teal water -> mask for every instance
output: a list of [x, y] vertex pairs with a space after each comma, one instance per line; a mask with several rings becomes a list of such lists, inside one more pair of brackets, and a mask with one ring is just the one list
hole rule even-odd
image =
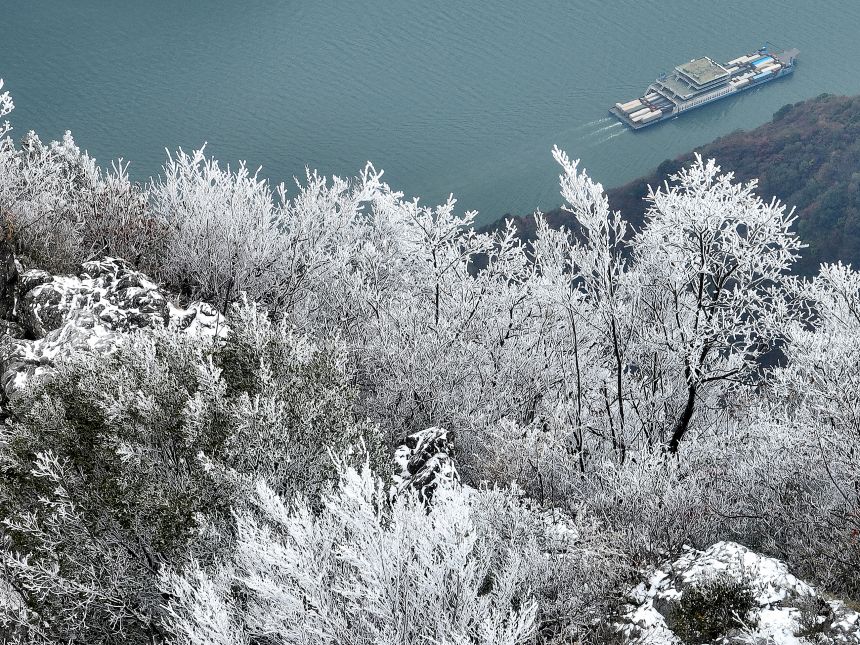
[[[751, 128], [768, 120], [779, 106], [823, 93], [860, 94], [860, 4], [854, 0], [786, 0], [776, 3], [742, 1], [640, 0], [487, 0], [476, 4], [450, 0], [323, 1], [209, 0], [4, 0], [0, 7], [0, 71], [17, 104], [12, 120], [17, 137], [32, 128], [47, 140], [71, 128], [79, 144], [104, 163], [119, 156], [132, 161], [131, 174], [140, 181], [159, 171], [167, 149], [193, 149], [208, 141], [207, 151], [226, 163], [244, 159], [277, 181], [303, 175], [306, 164], [327, 174], [354, 176], [368, 159], [385, 170], [390, 185], [432, 203], [454, 193], [462, 209], [478, 209], [484, 222], [508, 212], [525, 213], [558, 205], [557, 172], [549, 150], [556, 143], [580, 159], [596, 179], [611, 187], [640, 175], [664, 160], [739, 128]], [[792, 76], [635, 134], [607, 119], [606, 109], [617, 101], [635, 98], [658, 73], [701, 54], [726, 60], [763, 45], [765, 40], [801, 49], [801, 63]]]

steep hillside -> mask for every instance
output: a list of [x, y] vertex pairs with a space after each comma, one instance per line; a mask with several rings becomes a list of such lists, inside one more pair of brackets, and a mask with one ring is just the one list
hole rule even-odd
[[[759, 177], [759, 194], [767, 199], [773, 196], [796, 208], [798, 233], [808, 246], [797, 268], [800, 273], [813, 274], [820, 263], [840, 260], [860, 266], [860, 97], [822, 95], [816, 98], [783, 107], [775, 113], [772, 121], [750, 131], [738, 131], [697, 149], [705, 158], [715, 158], [724, 170], [734, 171], [738, 179], [745, 181]], [[663, 161], [654, 172], [608, 192], [610, 204], [636, 226], [641, 222], [647, 205], [643, 200], [649, 185], [658, 185], [694, 156], [692, 152], [675, 159]], [[550, 221], [557, 225], [570, 224], [570, 215], [557, 210], [548, 214]], [[518, 218], [527, 238], [533, 233], [533, 219]]]

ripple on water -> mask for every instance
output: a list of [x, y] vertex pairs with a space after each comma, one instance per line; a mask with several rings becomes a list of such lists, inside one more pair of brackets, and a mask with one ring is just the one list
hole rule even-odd
[[[208, 151], [233, 164], [243, 157], [277, 181], [303, 175], [306, 164], [349, 177], [371, 158], [396, 188], [434, 203], [456, 192], [463, 208], [479, 208], [485, 221], [505, 212], [525, 213], [557, 202], [557, 170], [549, 152], [553, 143], [565, 148], [605, 185], [616, 185], [648, 171], [660, 162], [737, 128], [751, 128], [767, 120], [779, 106], [823, 93], [856, 93], [860, 74], [852, 63], [860, 52], [855, 26], [860, 22], [860, 4], [850, 0], [787, 0], [758, 20], [737, 20], [751, 5], [737, 0], [713, 4], [666, 0], [659, 7], [631, 0], [563, 2], [559, 0], [415, 3], [410, 1], [331, 3], [273, 3], [266, 1], [187, 3], [153, 0], [143, 3], [46, 2], [4, 6], [4, 57], [0, 70], [19, 107], [12, 117], [18, 136], [32, 127], [48, 139], [72, 128], [81, 144], [103, 161], [123, 155], [139, 179], [159, 171], [166, 148], [195, 147], [209, 140]], [[727, 60], [768, 40], [802, 49], [800, 66], [794, 77], [636, 133], [617, 129], [605, 112], [616, 101], [636, 96], [659, 72], [702, 53]]]

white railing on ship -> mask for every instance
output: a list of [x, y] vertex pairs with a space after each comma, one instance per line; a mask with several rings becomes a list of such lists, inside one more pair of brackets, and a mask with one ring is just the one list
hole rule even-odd
[[688, 105], [683, 107], [678, 111], [685, 111], [692, 108], [702, 104], [733, 92], [735, 91], [735, 88], [729, 88], [722, 91], [704, 98], [699, 99], [692, 102]]

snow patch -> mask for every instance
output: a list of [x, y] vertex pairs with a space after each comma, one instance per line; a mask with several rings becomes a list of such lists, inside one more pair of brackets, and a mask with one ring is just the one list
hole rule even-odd
[[814, 643], [860, 643], [860, 615], [846, 608], [843, 603], [831, 601], [824, 605], [830, 607], [831, 617], [813, 641], [802, 636], [800, 605], [821, 598], [813, 587], [790, 573], [786, 564], [774, 558], [763, 556], [734, 542], [718, 542], [703, 552], [690, 548], [676, 560], [668, 561], [653, 571], [647, 579], [630, 591], [628, 608], [615, 628], [626, 643], [641, 645], [676, 645], [684, 642], [672, 630], [667, 619], [677, 607], [686, 590], [719, 576], [747, 585], [753, 592], [756, 608], [747, 628], [731, 628], [718, 643], [766, 643], [772, 645], [810, 645]]

